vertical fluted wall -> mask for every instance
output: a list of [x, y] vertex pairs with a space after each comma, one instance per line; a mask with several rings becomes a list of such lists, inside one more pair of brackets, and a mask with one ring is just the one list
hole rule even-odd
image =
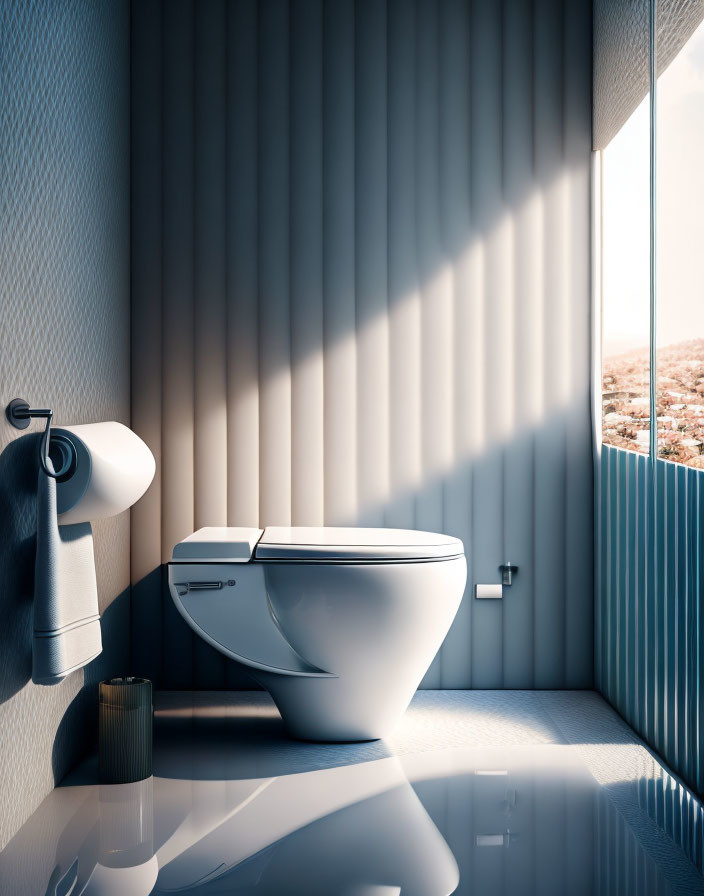
[[[191, 635], [173, 609], [160, 569], [174, 543], [202, 525], [331, 524], [385, 525], [447, 531], [464, 539], [471, 569], [467, 594], [446, 642], [423, 682], [428, 687], [584, 687], [592, 684], [592, 487], [589, 401], [589, 176], [591, 93], [591, 8], [587, 0], [387, 0], [173, 0], [141, 0], [132, 4], [133, 426], [155, 452], [158, 468], [153, 487], [133, 513], [132, 561], [134, 670], [166, 686], [228, 686], [244, 682], [230, 665]], [[503, 602], [473, 600], [473, 583], [498, 581], [498, 565], [509, 558], [521, 568]]]
[[704, 592], [704, 573], [700, 557], [704, 554], [704, 527], [702, 520], [704, 477], [701, 471], [602, 445], [599, 496], [599, 573], [596, 609], [596, 684], [602, 692], [626, 719], [700, 795], [704, 792], [701, 733], [704, 710], [701, 682], [703, 673], [701, 600]]

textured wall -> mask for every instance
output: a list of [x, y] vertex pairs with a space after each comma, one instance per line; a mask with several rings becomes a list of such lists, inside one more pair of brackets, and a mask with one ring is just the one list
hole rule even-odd
[[[140, 2], [132, 6], [133, 424], [158, 457], [158, 476], [132, 517], [133, 631], [135, 670], [172, 687], [220, 687], [243, 680], [184, 626], [164, 588], [160, 568], [177, 541], [203, 525], [353, 524], [445, 530], [464, 539], [470, 560], [470, 586], [451, 633], [423, 684], [430, 687], [585, 687], [592, 683], [592, 485], [589, 407], [589, 171], [591, 95], [591, 5], [585, 1], [345, 0]], [[508, 558], [522, 568], [504, 602], [474, 601], [471, 583], [498, 580], [498, 565]]]
[[[604, 149], [650, 91], [650, 28], [651, 0], [593, 0], [593, 149]], [[704, 18], [704, 2], [700, 0], [655, 0], [656, 26], [656, 60], [658, 76], [664, 72]]]
[[[115, 419], [129, 424], [129, 5], [109, 0], [39, 2], [0, 0], [0, 405], [17, 396], [54, 409], [56, 423], [77, 423]], [[2, 415], [0, 432], [0, 708], [0, 848], [94, 739], [94, 693], [83, 684], [119, 669], [128, 661], [129, 605], [129, 519], [127, 514], [94, 526], [104, 653], [95, 663], [51, 688], [31, 684], [31, 624], [36, 476], [36, 437], [19, 439]]]
[[699, 794], [704, 794], [704, 771], [701, 742], [704, 719], [704, 696], [702, 692], [704, 627], [700, 608], [704, 597], [704, 519], [704, 473], [675, 464], [604, 446], [602, 450], [599, 489], [599, 569], [596, 614], [596, 685], [631, 724]]

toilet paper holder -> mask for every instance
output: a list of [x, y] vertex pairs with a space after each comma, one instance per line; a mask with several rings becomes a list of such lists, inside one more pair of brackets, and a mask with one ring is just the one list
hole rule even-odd
[[502, 586], [512, 586], [512, 578], [518, 571], [518, 566], [508, 561], [507, 561], [499, 566], [499, 570], [502, 575]]
[[68, 437], [62, 434], [57, 434], [52, 440], [51, 435], [51, 426], [53, 418], [53, 410], [48, 408], [32, 408], [26, 400], [19, 398], [14, 398], [6, 408], [6, 416], [11, 425], [18, 429], [26, 429], [34, 418], [45, 419], [46, 423], [39, 447], [39, 458], [42, 469], [46, 475], [59, 481], [65, 481], [75, 472], [77, 461], [77, 452], [74, 444]]

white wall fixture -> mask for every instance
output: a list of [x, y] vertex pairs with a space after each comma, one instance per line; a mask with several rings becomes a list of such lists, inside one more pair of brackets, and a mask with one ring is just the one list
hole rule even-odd
[[466, 560], [460, 539], [434, 533], [388, 529], [319, 527], [268, 527], [264, 530], [251, 528], [203, 528], [175, 546], [168, 576], [170, 591], [177, 609], [195, 632], [222, 653], [242, 664], [272, 695], [290, 732], [301, 739], [340, 741], [376, 739], [388, 735], [404, 711], [446, 635], [458, 609], [466, 582]]

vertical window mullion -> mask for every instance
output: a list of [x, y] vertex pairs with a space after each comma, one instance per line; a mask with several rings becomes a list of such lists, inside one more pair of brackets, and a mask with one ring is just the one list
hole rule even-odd
[[653, 464], [658, 457], [658, 430], [656, 397], [657, 375], [656, 371], [657, 355], [656, 331], [656, 160], [657, 71], [656, 66], [656, 8], [657, 0], [650, 0], [649, 33], [650, 122], [649, 136], [650, 146], [650, 281], [650, 363], [649, 388], [650, 408], [650, 456]]

